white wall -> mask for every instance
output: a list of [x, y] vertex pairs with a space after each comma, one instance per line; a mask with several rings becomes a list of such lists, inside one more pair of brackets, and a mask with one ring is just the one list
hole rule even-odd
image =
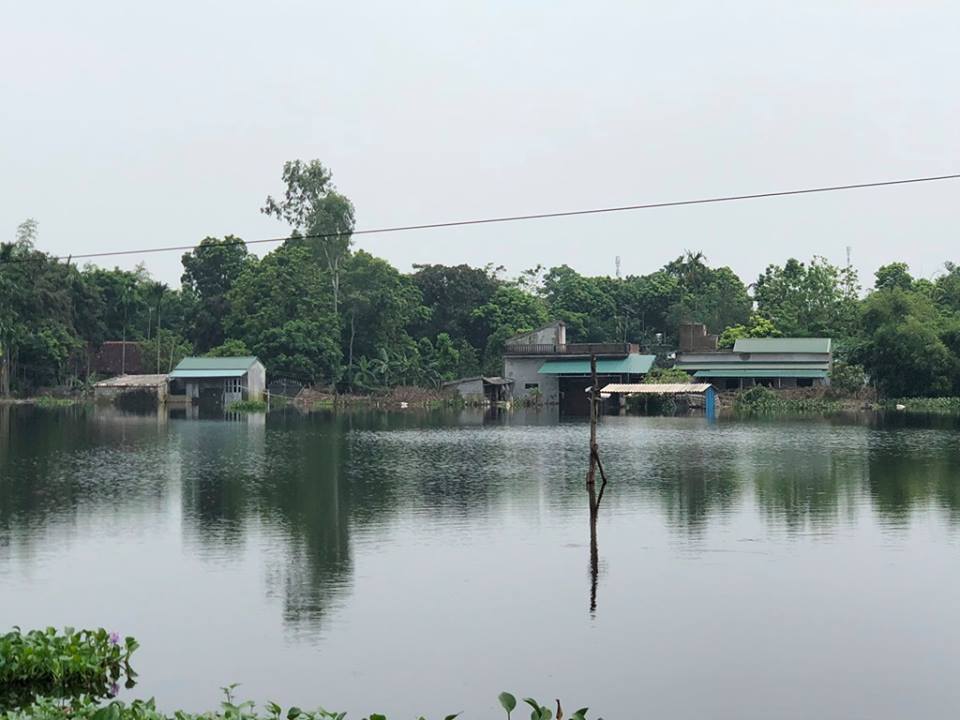
[[244, 383], [247, 389], [247, 399], [252, 400], [262, 400], [266, 385], [265, 376], [265, 367], [258, 361], [248, 370]]
[[513, 397], [517, 400], [523, 400], [529, 397], [534, 391], [526, 385], [536, 384], [541, 394], [541, 401], [546, 404], [552, 404], [559, 403], [559, 380], [557, 375], [543, 375], [538, 372], [540, 367], [550, 358], [546, 357], [514, 357], [506, 356], [504, 360], [504, 377], [514, 380], [513, 389]]

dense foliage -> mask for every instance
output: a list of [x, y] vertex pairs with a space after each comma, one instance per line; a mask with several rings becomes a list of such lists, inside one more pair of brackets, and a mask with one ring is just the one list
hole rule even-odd
[[0, 707], [8, 707], [31, 701], [35, 695], [64, 697], [79, 694], [94, 698], [117, 693], [113, 688], [124, 676], [131, 685], [135, 674], [130, 666], [130, 657], [139, 645], [131, 636], [121, 640], [118, 634], [101, 629], [76, 631], [70, 627], [59, 633], [53, 628], [23, 632], [18, 627], [0, 637]]
[[567, 266], [532, 268], [511, 279], [498, 267], [418, 265], [408, 274], [352, 245], [355, 208], [333, 185], [330, 171], [317, 161], [286, 163], [281, 195], [268, 196], [261, 211], [287, 224], [290, 239], [260, 258], [250, 253], [238, 237], [206, 238], [182, 259], [181, 287], [173, 289], [152, 279], [143, 267], [130, 271], [64, 263], [37, 249], [38, 225], [30, 219], [19, 226], [14, 241], [0, 246], [0, 394], [31, 394], [50, 387], [79, 386], [91, 375], [91, 359], [105, 340], [138, 341], [144, 372], [166, 372], [187, 354], [233, 355], [253, 352], [264, 361], [270, 375], [359, 393], [399, 384], [433, 385], [458, 377], [501, 373], [504, 340], [553, 320], [566, 321], [570, 342], [636, 342], [666, 359], [682, 322], [703, 322], [729, 348], [740, 337], [823, 336], [833, 337], [836, 358], [858, 369], [846, 378], [864, 377], [887, 396], [930, 396], [960, 394], [960, 268], [949, 262], [936, 280], [915, 280], [904, 263], [893, 263], [878, 270], [874, 287], [864, 294], [855, 273], [818, 258], [769, 266], [752, 285], [753, 291], [728, 267], [712, 267], [701, 253], [688, 252], [646, 275], [587, 277]]

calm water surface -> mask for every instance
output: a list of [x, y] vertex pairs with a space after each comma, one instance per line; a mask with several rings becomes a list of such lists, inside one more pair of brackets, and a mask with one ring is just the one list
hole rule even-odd
[[599, 440], [610, 476], [598, 526], [599, 574], [592, 612], [588, 508], [583, 486], [586, 425], [559, 421], [552, 413], [340, 416], [283, 414], [227, 420], [192, 420], [97, 411], [0, 407], [0, 624], [102, 626], [139, 637], [137, 696], [156, 695], [165, 709], [213, 707], [222, 685], [238, 681], [244, 698], [364, 712], [387, 709], [399, 718], [467, 709], [470, 718], [498, 717], [495, 695], [503, 689], [590, 706], [607, 718], [947, 718], [960, 709], [960, 424], [953, 418], [874, 417], [765, 422], [660, 418], [604, 418]]

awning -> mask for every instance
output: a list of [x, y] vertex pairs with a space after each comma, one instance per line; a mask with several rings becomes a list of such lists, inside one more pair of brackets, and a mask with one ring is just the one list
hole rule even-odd
[[694, 373], [694, 378], [774, 378], [778, 377], [785, 378], [827, 378], [827, 370], [792, 369], [788, 368], [773, 370], [765, 370], [744, 368], [739, 370], [701, 370]]
[[[598, 374], [645, 374], [649, 372], [656, 358], [654, 355], [629, 354], [626, 358], [618, 359], [597, 359], [596, 364]], [[591, 365], [590, 360], [548, 360], [539, 369], [539, 374], [568, 375], [591, 375]]]
[[247, 370], [243, 369], [223, 369], [209, 370], [197, 369], [193, 370], [189, 369], [175, 369], [169, 374], [169, 378], [174, 379], [198, 379], [221, 378], [228, 378], [241, 377], [246, 374]]
[[602, 388], [601, 392], [606, 393], [629, 394], [679, 395], [702, 394], [714, 387], [708, 383], [681, 383], [659, 384], [609, 384]]

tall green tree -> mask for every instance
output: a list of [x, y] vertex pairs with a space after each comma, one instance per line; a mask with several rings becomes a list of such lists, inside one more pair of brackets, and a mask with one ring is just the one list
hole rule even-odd
[[204, 352], [223, 343], [225, 339], [224, 318], [229, 314], [228, 293], [251, 259], [245, 244], [236, 236], [228, 235], [221, 239], [206, 237], [194, 250], [182, 256], [183, 273], [181, 277], [182, 290], [192, 298], [189, 321], [190, 337], [197, 352]]
[[526, 292], [517, 286], [506, 285], [497, 289], [488, 303], [474, 310], [474, 318], [483, 325], [487, 340], [483, 358], [483, 369], [487, 374], [498, 375], [502, 372], [502, 359], [505, 340], [514, 335], [533, 330], [550, 322], [546, 307], [541, 299]]
[[332, 301], [326, 270], [312, 260], [310, 249], [301, 246], [284, 245], [265, 256], [258, 262], [248, 264], [235, 282], [227, 297], [230, 307], [224, 326], [227, 336], [240, 341], [263, 360], [270, 374], [288, 376], [307, 383], [325, 382], [338, 383], [341, 365], [340, 332], [333, 312]]
[[343, 300], [341, 310], [345, 327], [345, 353], [347, 357], [348, 375], [351, 379], [355, 358], [361, 356], [374, 357], [381, 347], [402, 345], [409, 338], [407, 327], [419, 321], [427, 314], [423, 305], [420, 291], [411, 278], [402, 274], [387, 262], [364, 251], [360, 251], [349, 256], [343, 265]]
[[872, 292], [864, 302], [861, 314], [862, 339], [855, 357], [864, 367], [877, 387], [887, 396], [931, 396], [947, 394], [957, 389], [960, 363], [941, 335], [945, 331], [940, 314], [932, 301], [922, 294], [897, 287]]
[[726, 327], [745, 323], [751, 313], [752, 303], [745, 286], [738, 276], [728, 267], [710, 268], [702, 252], [689, 252], [664, 266], [663, 272], [674, 280], [677, 286], [677, 296], [667, 312], [667, 321], [670, 327], [670, 334], [674, 336], [680, 324], [686, 322], [697, 322], [705, 324], [711, 331], [719, 333]]
[[333, 292], [332, 306], [334, 318], [339, 319], [340, 287], [343, 264], [349, 253], [355, 222], [355, 210], [349, 199], [338, 192], [333, 184], [331, 172], [318, 160], [306, 162], [298, 160], [285, 162], [282, 177], [286, 187], [283, 197], [278, 199], [268, 195], [261, 212], [286, 222], [296, 233], [305, 237], [299, 240], [295, 237], [291, 241], [303, 243], [326, 267], [328, 280]]
[[568, 266], [563, 265], [550, 269], [544, 278], [543, 293], [550, 315], [555, 319], [564, 321], [567, 326], [570, 341], [583, 342], [597, 342], [610, 339], [610, 330], [615, 322], [617, 310], [614, 300], [601, 283], [601, 279], [584, 277]]
[[435, 337], [441, 333], [447, 333], [454, 341], [465, 340], [477, 350], [482, 350], [486, 343], [486, 327], [480, 323], [473, 312], [487, 304], [502, 283], [489, 268], [474, 268], [467, 265], [447, 266], [435, 265], [416, 265], [412, 279], [419, 289], [428, 314], [413, 326], [412, 332], [419, 336]]
[[786, 337], [844, 337], [850, 334], [856, 321], [858, 287], [854, 271], [850, 268], [838, 268], [821, 257], [814, 257], [809, 265], [792, 258], [783, 266], [769, 265], [757, 281], [754, 294], [759, 314], [769, 319]]

